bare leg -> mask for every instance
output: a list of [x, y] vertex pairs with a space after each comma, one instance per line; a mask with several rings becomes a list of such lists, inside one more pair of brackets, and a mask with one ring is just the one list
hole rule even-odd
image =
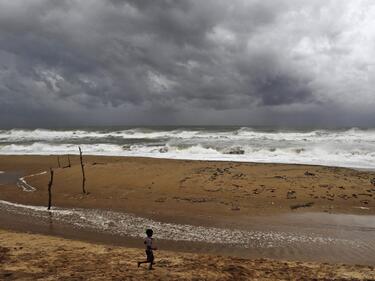
[[153, 269], [152, 266], [154, 264], [154, 260], [153, 258], [150, 262], [149, 260], [150, 264], [148, 269], [151, 270]]
[[145, 263], [148, 263], [150, 261], [145, 260], [147, 261], [141, 261], [136, 264], [138, 264], [138, 268], [141, 264]]

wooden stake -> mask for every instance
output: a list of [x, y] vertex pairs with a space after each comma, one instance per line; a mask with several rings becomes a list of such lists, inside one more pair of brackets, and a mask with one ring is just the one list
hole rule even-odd
[[57, 156], [58, 168], [62, 167], [60, 165], [60, 161], [59, 156]]
[[70, 158], [68, 154], [68, 166], [70, 169], [71, 165]]
[[50, 210], [52, 201], [52, 193], [51, 189], [52, 189], [53, 180], [54, 172], [52, 168], [50, 168], [50, 180], [48, 184], [48, 198], [49, 196], [48, 203], [48, 210]]
[[80, 156], [80, 160], [82, 172], [82, 190], [83, 194], [86, 194], [85, 185], [85, 180], [86, 182], [84, 167], [82, 155], [82, 151], [80, 147], [79, 148]]

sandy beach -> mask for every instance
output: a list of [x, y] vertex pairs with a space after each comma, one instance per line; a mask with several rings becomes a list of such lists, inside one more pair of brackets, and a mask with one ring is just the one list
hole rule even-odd
[[[375, 185], [371, 182], [375, 177], [375, 172], [357, 171], [352, 169], [302, 165], [266, 164], [155, 159], [149, 158], [107, 157], [85, 156], [86, 188], [89, 194], [82, 197], [81, 180], [82, 176], [77, 157], [71, 157], [72, 168], [57, 168], [57, 158], [45, 156], [0, 156], [0, 169], [25, 176], [27, 183], [37, 188], [35, 192], [20, 192], [20, 188], [15, 188], [14, 181], [10, 183], [3, 183], [0, 198], [7, 201], [37, 205], [46, 205], [48, 198], [47, 187], [49, 179], [49, 173], [28, 177], [27, 176], [45, 171], [52, 167], [55, 171], [53, 187], [53, 205], [63, 207], [99, 208], [130, 212], [142, 215], [175, 220], [184, 220], [190, 217], [205, 219], [213, 216], [215, 220], [235, 217], [271, 214], [294, 211], [316, 211], [338, 213], [375, 214]], [[60, 166], [68, 165], [66, 157], [60, 157]]]
[[246, 259], [197, 254], [179, 253], [167, 251], [157, 251], [156, 270], [148, 271], [145, 267], [137, 268], [136, 261], [143, 259], [143, 252], [138, 249], [94, 244], [40, 235], [18, 233], [0, 230], [0, 280], [371, 280], [375, 278], [374, 268], [370, 266], [362, 266], [334, 265], [317, 263], [277, 261], [265, 259], [250, 260]]
[[[56, 156], [0, 156], [0, 183], [1, 217], [3, 222], [2, 247], [6, 248], [26, 238], [11, 231], [42, 233], [98, 243], [104, 243], [108, 246], [86, 244], [71, 252], [69, 248], [84, 242], [72, 242], [52, 237], [33, 235], [31, 245], [16, 246], [2, 251], [10, 254], [17, 269], [5, 266], [4, 273], [32, 280], [33, 271], [47, 280], [60, 280], [72, 273], [72, 280], [100, 280], [100, 274], [110, 274], [105, 268], [78, 273], [74, 263], [49, 273], [39, 268], [43, 256], [63, 247], [63, 258], [73, 260], [89, 250], [91, 268], [108, 247], [113, 254], [113, 263], [130, 267], [111, 268], [112, 280], [121, 280], [121, 274], [137, 280], [142, 280], [144, 272], [134, 271], [129, 261], [123, 261], [122, 252], [126, 252], [125, 259], [132, 260], [142, 256], [138, 235], [146, 225], [153, 225], [158, 231], [161, 248], [160, 257], [166, 263], [151, 274], [154, 279], [165, 280], [166, 274], [171, 274], [166, 280], [191, 280], [195, 278], [209, 280], [241, 280], [269, 280], [311, 278], [319, 276], [323, 280], [340, 279], [361, 280], [374, 278], [368, 269], [372, 266], [374, 242], [370, 222], [374, 212], [375, 200], [374, 172], [319, 166], [175, 160], [144, 158], [84, 156], [87, 194], [82, 195], [81, 184], [82, 176], [78, 156], [70, 156], [71, 167], [67, 167], [67, 156], [60, 156], [60, 169]], [[49, 167], [54, 169], [54, 179], [52, 193], [53, 217], [49, 217], [46, 208], [48, 200], [47, 186], [49, 179]], [[18, 252], [31, 251], [48, 243], [48, 247], [35, 252], [31, 262]], [[179, 259], [172, 274], [169, 269], [175, 256]], [[197, 260], [209, 262], [215, 260], [219, 267], [210, 262], [212, 268]], [[36, 267], [31, 271], [23, 272], [22, 266]], [[218, 235], [220, 239], [212, 245], [211, 240]], [[250, 244], [241, 246], [244, 239]], [[25, 206], [39, 206], [28, 210]], [[130, 220], [131, 224], [120, 224]], [[80, 225], [75, 231], [73, 225]], [[258, 259], [264, 256], [270, 260]], [[51, 264], [47, 268], [57, 268]], [[352, 265], [337, 265], [343, 263]]]

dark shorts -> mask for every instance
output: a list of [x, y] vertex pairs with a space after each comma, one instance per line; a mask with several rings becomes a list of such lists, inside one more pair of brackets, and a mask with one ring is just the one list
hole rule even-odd
[[149, 262], [153, 262], [154, 261], [154, 257], [153, 252], [152, 250], [146, 250], [147, 261]]

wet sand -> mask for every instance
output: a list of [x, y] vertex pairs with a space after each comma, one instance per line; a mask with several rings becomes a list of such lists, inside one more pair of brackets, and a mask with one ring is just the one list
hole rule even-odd
[[21, 177], [21, 173], [14, 171], [9, 171], [5, 173], [4, 171], [0, 171], [0, 186], [6, 184], [11, 184], [15, 182]]
[[340, 264], [336, 265], [313, 263], [278, 261], [263, 259], [250, 260], [246, 259], [198, 254], [179, 253], [166, 251], [156, 251], [156, 259], [155, 270], [149, 271], [144, 267], [137, 268], [136, 261], [144, 259], [142, 251], [137, 249], [93, 244], [77, 241], [32, 234], [24, 234], [0, 230], [0, 279], [5, 280], [374, 280], [375, 274], [373, 267], [356, 265], [350, 266]]
[[204, 225], [196, 225], [167, 223], [149, 219], [132, 214], [94, 209], [70, 208], [54, 208], [50, 212], [44, 207], [21, 205], [0, 201], [0, 218], [4, 227], [21, 231], [29, 231], [97, 242], [135, 247], [139, 247], [143, 237], [145, 228], [152, 227], [162, 248], [168, 250], [217, 254], [251, 258], [265, 257], [286, 260], [314, 261], [338, 263], [375, 265], [375, 216], [346, 215], [335, 215], [323, 213], [313, 213], [291, 214], [263, 217], [252, 217], [242, 228], [224, 227], [211, 227]]

